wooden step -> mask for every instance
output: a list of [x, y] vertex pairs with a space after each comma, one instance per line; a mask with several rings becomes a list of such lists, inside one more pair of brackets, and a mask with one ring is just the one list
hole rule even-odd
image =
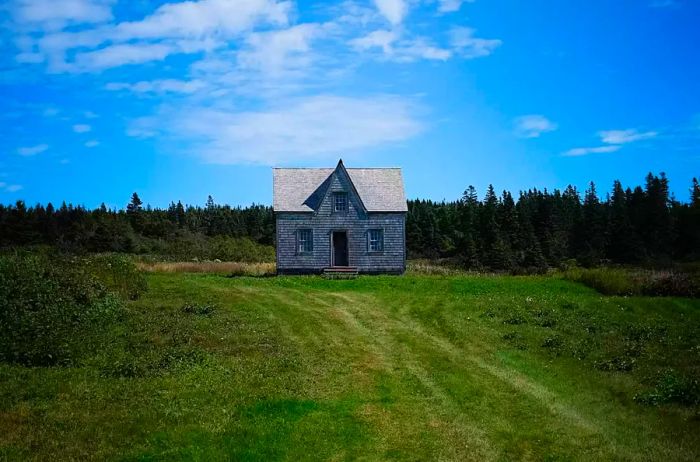
[[323, 273], [324, 277], [337, 279], [344, 278], [348, 279], [357, 277], [359, 273], [357, 267], [327, 267], [329, 268], [324, 268]]

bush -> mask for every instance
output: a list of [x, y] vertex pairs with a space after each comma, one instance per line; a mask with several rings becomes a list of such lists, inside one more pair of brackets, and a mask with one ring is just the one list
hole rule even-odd
[[116, 293], [125, 298], [132, 300], [138, 299], [147, 289], [147, 282], [145, 277], [135, 264], [132, 259], [124, 255], [110, 254], [92, 256], [88, 258], [80, 260], [80, 264], [84, 265], [88, 271], [96, 277], [111, 291]]
[[686, 377], [674, 370], [666, 370], [657, 379], [656, 387], [646, 392], [635, 395], [634, 400], [644, 404], [656, 406], [663, 404], [673, 403], [683, 405], [695, 405], [700, 404], [700, 384], [698, 380]]
[[106, 286], [87, 272], [85, 266], [74, 260], [67, 261], [62, 259], [35, 255], [0, 255], [0, 361], [13, 362], [31, 366], [63, 365], [72, 363], [81, 353], [94, 347], [99, 330], [112, 320], [120, 310], [121, 304], [118, 298], [109, 292]]

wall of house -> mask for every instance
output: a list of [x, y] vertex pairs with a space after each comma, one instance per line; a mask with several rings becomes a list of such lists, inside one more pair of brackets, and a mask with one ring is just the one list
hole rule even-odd
[[[312, 213], [276, 212], [277, 268], [279, 273], [319, 272], [330, 266], [331, 250], [331, 235], [333, 231], [346, 231], [348, 238], [348, 252], [349, 266], [357, 267], [362, 272], [388, 272], [399, 273], [405, 270], [405, 213], [365, 213], [347, 178], [335, 173], [327, 192], [317, 211]], [[297, 233], [298, 229], [313, 229], [313, 252], [309, 254], [299, 254], [297, 247]], [[383, 229], [384, 239], [384, 251], [379, 253], [370, 253], [368, 247], [368, 233], [369, 229]], [[333, 192], [342, 192], [348, 193], [348, 211], [344, 213], [333, 212]]]

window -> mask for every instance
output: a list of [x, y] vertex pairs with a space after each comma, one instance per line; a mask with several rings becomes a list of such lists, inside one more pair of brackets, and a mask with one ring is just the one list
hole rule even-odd
[[348, 205], [347, 194], [344, 192], [338, 192], [334, 194], [334, 209], [333, 207], [334, 212], [344, 212], [348, 210]]
[[313, 233], [311, 229], [300, 229], [297, 236], [298, 238], [298, 253], [309, 253], [313, 251]]
[[373, 229], [369, 231], [368, 235], [369, 245], [369, 252], [383, 252], [383, 229]]

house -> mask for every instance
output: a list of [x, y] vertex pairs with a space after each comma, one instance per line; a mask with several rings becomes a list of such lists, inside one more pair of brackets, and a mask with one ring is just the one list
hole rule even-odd
[[403, 273], [405, 269], [405, 222], [407, 206], [400, 168], [345, 168], [341, 159], [335, 168], [273, 168], [273, 206], [276, 222], [276, 253], [278, 274], [318, 273], [330, 270], [356, 270], [362, 273]]

